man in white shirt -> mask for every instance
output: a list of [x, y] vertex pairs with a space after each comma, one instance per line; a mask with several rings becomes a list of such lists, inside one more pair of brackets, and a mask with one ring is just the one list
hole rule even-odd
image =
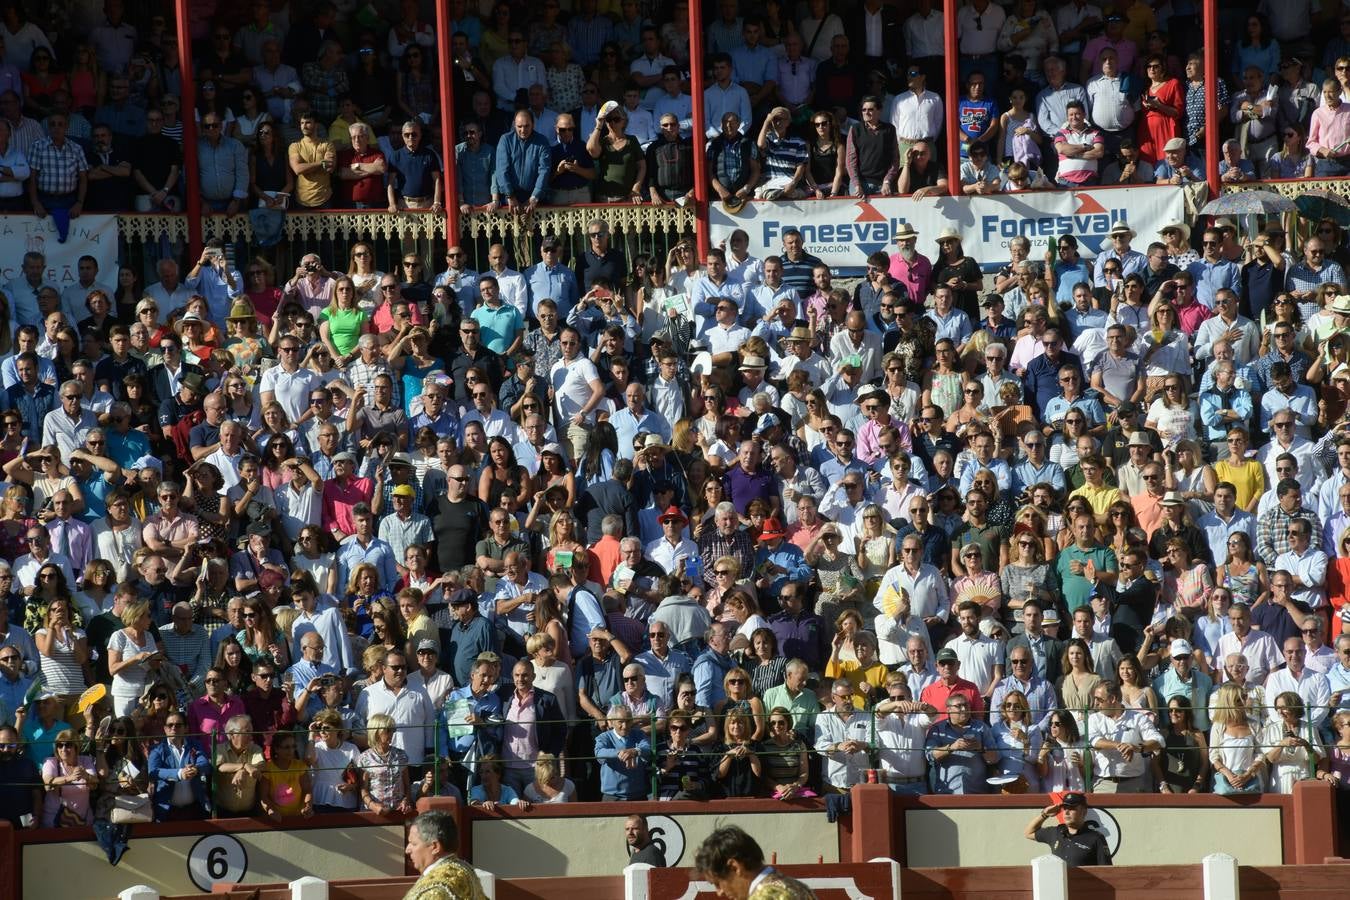
[[844, 793], [853, 785], [863, 781], [866, 769], [870, 768], [868, 751], [871, 728], [871, 715], [856, 708], [853, 703], [854, 690], [847, 679], [839, 678], [834, 681], [831, 690], [831, 708], [817, 715], [815, 725], [815, 749], [823, 758], [823, 777], [827, 785]]
[[926, 89], [926, 76], [918, 67], [911, 65], [907, 71], [908, 90], [896, 96], [889, 113], [889, 120], [896, 130], [899, 150], [899, 159], [906, 159], [909, 149], [918, 141], [935, 141], [941, 133], [943, 122], [943, 101], [937, 94]]
[[1291, 578], [1292, 596], [1295, 601], [1314, 609], [1325, 606], [1327, 602], [1325, 583], [1328, 561], [1327, 555], [1312, 544], [1312, 524], [1303, 519], [1297, 519], [1290, 524], [1288, 530], [1292, 547], [1276, 558], [1274, 568], [1288, 572]]
[[[972, 601], [965, 601], [958, 606], [957, 617], [961, 632], [947, 643], [946, 647], [955, 651], [960, 660], [962, 677], [976, 685], [982, 696], [989, 697], [995, 685], [1004, 677], [1004, 648], [1002, 643], [982, 634], [979, 627], [981, 610], [979, 604]], [[972, 545], [968, 548], [973, 556], [981, 552], [977, 546]]]
[[432, 743], [436, 716], [425, 690], [409, 685], [407, 679], [407, 656], [401, 650], [392, 650], [385, 654], [383, 678], [362, 691], [355, 704], [358, 721], [365, 722], [373, 715], [384, 712], [395, 720], [396, 728], [392, 743], [407, 754], [409, 765], [420, 765], [425, 761], [427, 746]]
[[554, 393], [558, 423], [565, 424], [565, 435], [558, 436], [566, 441], [570, 459], [580, 459], [589, 441], [590, 427], [594, 421], [594, 411], [604, 397], [604, 386], [593, 363], [581, 353], [582, 339], [579, 330], [569, 325], [561, 328], [560, 341], [563, 357], [551, 367], [549, 381]]
[[516, 102], [520, 92], [527, 89], [533, 84], [547, 84], [545, 63], [535, 57], [527, 55], [528, 44], [524, 33], [514, 29], [509, 34], [509, 53], [495, 60], [492, 67], [492, 85], [498, 107], [503, 110], [511, 111], [517, 108]]
[[1006, 19], [1006, 13], [1002, 7], [987, 0], [972, 0], [957, 9], [958, 48], [960, 55], [960, 73], [963, 83], [974, 72], [983, 73], [988, 82], [992, 83], [1000, 76], [995, 54], [998, 36]]
[[1220, 638], [1216, 656], [1221, 659], [1226, 659], [1230, 653], [1240, 653], [1249, 664], [1248, 675], [1249, 682], [1262, 685], [1270, 672], [1282, 664], [1281, 652], [1274, 639], [1267, 633], [1253, 630], [1251, 626], [1251, 612], [1246, 603], [1235, 603], [1230, 607], [1228, 615], [1233, 630]]
[[1284, 692], [1295, 692], [1303, 701], [1306, 720], [1319, 730], [1330, 713], [1331, 688], [1327, 677], [1306, 667], [1306, 649], [1300, 637], [1290, 636], [1284, 641], [1283, 650], [1285, 668], [1272, 672], [1265, 681], [1265, 697], [1269, 708], [1274, 709], [1277, 698]]
[[265, 408], [274, 400], [280, 404], [291, 422], [296, 422], [309, 407], [309, 396], [311, 389], [320, 384], [320, 376], [311, 369], [300, 366], [304, 343], [295, 337], [286, 335], [277, 341], [279, 363], [263, 372], [260, 384], [261, 407]]
[[1256, 547], [1256, 519], [1252, 514], [1236, 508], [1236, 488], [1228, 482], [1220, 482], [1214, 492], [1214, 510], [1203, 516], [1197, 521], [1197, 525], [1204, 534], [1214, 560], [1227, 559], [1229, 541], [1234, 534], [1241, 532], [1247, 535], [1249, 547]]
[[876, 737], [881, 767], [880, 778], [894, 793], [917, 795], [926, 792], [925, 776], [927, 768], [925, 750], [925, 738], [936, 711], [915, 700], [903, 672], [891, 672], [886, 677], [885, 689], [888, 697], [876, 705], [874, 712], [877, 718]]
[[672, 505], [663, 512], [659, 520], [662, 531], [661, 537], [647, 545], [644, 551], [645, 556], [657, 564], [669, 575], [682, 577], [687, 560], [698, 557], [698, 548], [690, 539], [684, 536], [688, 520], [679, 508]]
[[750, 338], [750, 331], [737, 322], [738, 309], [734, 301], [729, 299], [719, 299], [715, 308], [715, 322], [703, 337], [708, 343], [713, 365], [727, 367], [736, 363], [736, 355], [740, 349]]
[[1095, 710], [1089, 717], [1087, 739], [1093, 751], [1094, 793], [1149, 793], [1152, 789], [1149, 761], [1142, 755], [1146, 752], [1157, 753], [1163, 749], [1163, 739], [1148, 713], [1123, 709], [1119, 687], [1113, 680], [1096, 685], [1092, 693]]
[[1325, 643], [1325, 625], [1320, 616], [1308, 616], [1299, 627], [1306, 651], [1304, 664], [1308, 669], [1326, 676], [1337, 663], [1337, 652]]
[[97, 290], [104, 293], [112, 306], [112, 312], [115, 316], [118, 312], [113, 300], [115, 293], [112, 288], [97, 282], [98, 262], [92, 255], [82, 255], [77, 263], [78, 282], [63, 288], [61, 295], [61, 308], [72, 326], [91, 315], [86, 301], [90, 293]]

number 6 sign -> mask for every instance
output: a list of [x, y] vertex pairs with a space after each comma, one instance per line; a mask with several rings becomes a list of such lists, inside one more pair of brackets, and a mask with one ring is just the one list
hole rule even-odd
[[216, 883], [240, 883], [246, 875], [248, 862], [245, 848], [234, 836], [226, 834], [214, 834], [202, 838], [195, 843], [187, 857], [188, 875], [198, 889], [209, 892]]
[[648, 829], [652, 840], [662, 851], [667, 867], [677, 867], [685, 851], [685, 836], [682, 828], [673, 818], [663, 815], [647, 816]]

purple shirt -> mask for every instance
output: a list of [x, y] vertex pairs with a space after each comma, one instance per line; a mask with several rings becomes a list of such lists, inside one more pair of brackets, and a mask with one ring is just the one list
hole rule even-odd
[[738, 513], [746, 514], [749, 503], [756, 498], [762, 499], [772, 507], [774, 498], [778, 495], [777, 479], [773, 474], [762, 470], [754, 474], [745, 473], [739, 463], [728, 471], [724, 478], [725, 489]]

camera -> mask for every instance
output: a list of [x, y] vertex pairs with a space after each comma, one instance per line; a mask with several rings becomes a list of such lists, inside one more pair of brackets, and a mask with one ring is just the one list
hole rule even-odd
[[303, 265], [307, 272], [315, 272], [318, 268], [318, 264], [313, 261], [308, 261]]

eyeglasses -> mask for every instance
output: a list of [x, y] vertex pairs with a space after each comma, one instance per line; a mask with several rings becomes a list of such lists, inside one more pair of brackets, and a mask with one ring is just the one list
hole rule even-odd
[[402, 665], [386, 664], [384, 668], [393, 671], [406, 671], [406, 665]]
[[166, 730], [171, 729], [178, 729], [186, 727], [186, 723], [179, 721], [166, 721], [163, 726]]

